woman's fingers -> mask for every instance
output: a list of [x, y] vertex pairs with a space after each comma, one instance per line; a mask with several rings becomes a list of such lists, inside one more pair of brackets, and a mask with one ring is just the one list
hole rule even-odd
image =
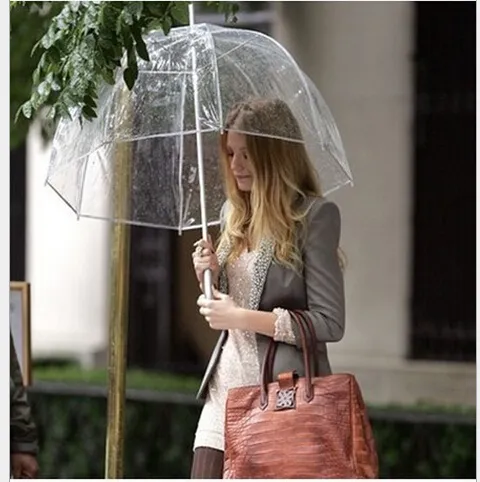
[[197, 305], [202, 308], [209, 309], [211, 309], [212, 301], [212, 300], [207, 299], [205, 295], [203, 294], [199, 296], [197, 300]]
[[201, 239], [195, 242], [194, 245], [195, 248], [205, 249], [209, 249], [211, 252], [215, 252], [212, 241], [211, 242], [211, 237], [209, 237], [209, 241], [207, 241], [203, 239]]
[[211, 311], [213, 311], [209, 308], [201, 307], [199, 310], [199, 312], [201, 315], [206, 317], [211, 315]]
[[211, 252], [211, 250], [207, 248], [204, 248], [200, 250], [197, 248], [192, 255], [194, 265], [196, 269], [205, 269], [209, 268], [212, 269], [216, 269], [217, 263], [217, 259], [215, 254]]
[[203, 293], [202, 295], [200, 295], [197, 301], [197, 305], [200, 307], [199, 312], [205, 319], [209, 324], [211, 320], [212, 308], [212, 300], [207, 299]]
[[211, 237], [208, 241], [201, 239], [194, 243], [195, 250], [192, 254], [192, 259], [197, 279], [201, 284], [204, 272], [209, 269], [212, 273], [216, 274], [218, 270], [218, 260], [211, 242]]
[[214, 299], [221, 300], [225, 300], [229, 298], [229, 296], [223, 293], [222, 293], [214, 287], [212, 293], [214, 297]]
[[210, 257], [215, 254], [211, 249], [207, 248], [203, 248], [197, 247], [192, 254], [192, 256], [195, 260], [196, 258], [200, 259]]
[[216, 265], [215, 260], [214, 258], [210, 257], [206, 257], [198, 259], [198, 258], [194, 260], [194, 265], [196, 269], [200, 269], [200, 268], [204, 269], [209, 268], [214, 269]]

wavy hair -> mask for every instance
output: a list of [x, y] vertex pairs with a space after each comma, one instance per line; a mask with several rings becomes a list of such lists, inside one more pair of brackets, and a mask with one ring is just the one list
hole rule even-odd
[[[229, 207], [225, 222], [225, 227], [219, 239], [219, 247], [227, 243], [230, 248], [229, 261], [234, 260], [245, 249], [256, 249], [263, 238], [269, 238], [275, 240], [274, 257], [277, 262], [298, 271], [302, 265], [302, 259], [297, 237], [298, 233], [298, 223], [304, 224], [306, 213], [303, 201], [306, 197], [322, 197], [315, 169], [309, 159], [298, 122], [285, 102], [278, 100], [257, 99], [236, 104], [230, 111], [227, 117], [225, 129], [220, 138], [220, 157]], [[239, 190], [231, 169], [227, 148], [227, 138], [229, 130], [246, 134], [246, 145], [253, 173], [253, 183], [251, 192], [243, 192]]]

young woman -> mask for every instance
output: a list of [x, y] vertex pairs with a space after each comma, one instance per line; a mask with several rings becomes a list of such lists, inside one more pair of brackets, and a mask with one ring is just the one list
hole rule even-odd
[[274, 362], [274, 378], [283, 371], [295, 370], [303, 376], [300, 335], [292, 324], [288, 310], [306, 310], [316, 329], [319, 374], [331, 374], [326, 343], [339, 341], [343, 337], [345, 316], [343, 277], [338, 253], [340, 233], [340, 214], [336, 205], [322, 197], [315, 173], [303, 144], [259, 135], [245, 135], [240, 132], [265, 132], [265, 126], [287, 133], [289, 138], [301, 139], [300, 127], [285, 102], [274, 100], [256, 100], [236, 105], [229, 114], [225, 132], [221, 138], [221, 161], [223, 167], [227, 200], [221, 214], [221, 234], [216, 251], [211, 242], [197, 241], [193, 257], [195, 272], [201, 286], [204, 270], [211, 269], [214, 286], [214, 300], [208, 300], [202, 295], [198, 300], [200, 311], [212, 329], [222, 331], [210, 361], [198, 395], [206, 399], [195, 437], [192, 478], [222, 478], [223, 466], [225, 402], [229, 388], [258, 384], [262, 360], [270, 339], [280, 342]]

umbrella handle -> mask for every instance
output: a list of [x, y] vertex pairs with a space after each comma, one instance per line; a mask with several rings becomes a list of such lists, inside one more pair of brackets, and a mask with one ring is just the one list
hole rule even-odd
[[206, 298], [211, 300], [212, 298], [213, 300], [212, 279], [212, 270], [208, 269], [204, 271], [203, 276], [203, 290]]

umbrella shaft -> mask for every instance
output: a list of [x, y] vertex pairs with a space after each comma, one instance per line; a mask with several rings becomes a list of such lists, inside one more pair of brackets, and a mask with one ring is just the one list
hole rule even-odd
[[208, 269], [204, 271], [203, 278], [203, 290], [206, 298], [209, 299], [213, 299], [212, 286], [212, 274], [211, 270]]
[[[198, 90], [197, 58], [195, 48], [192, 48], [192, 61], [194, 105], [195, 113], [196, 137], [197, 156], [199, 189], [202, 230], [202, 236], [204, 240], [208, 240], [207, 212], [206, 205], [204, 169], [202, 139], [200, 115], [200, 106]], [[212, 299], [212, 274], [210, 270], [205, 270], [203, 278], [203, 287], [205, 295], [208, 299]], [[194, 26], [194, 8], [193, 3], [189, 3], [189, 9], [190, 25]]]

